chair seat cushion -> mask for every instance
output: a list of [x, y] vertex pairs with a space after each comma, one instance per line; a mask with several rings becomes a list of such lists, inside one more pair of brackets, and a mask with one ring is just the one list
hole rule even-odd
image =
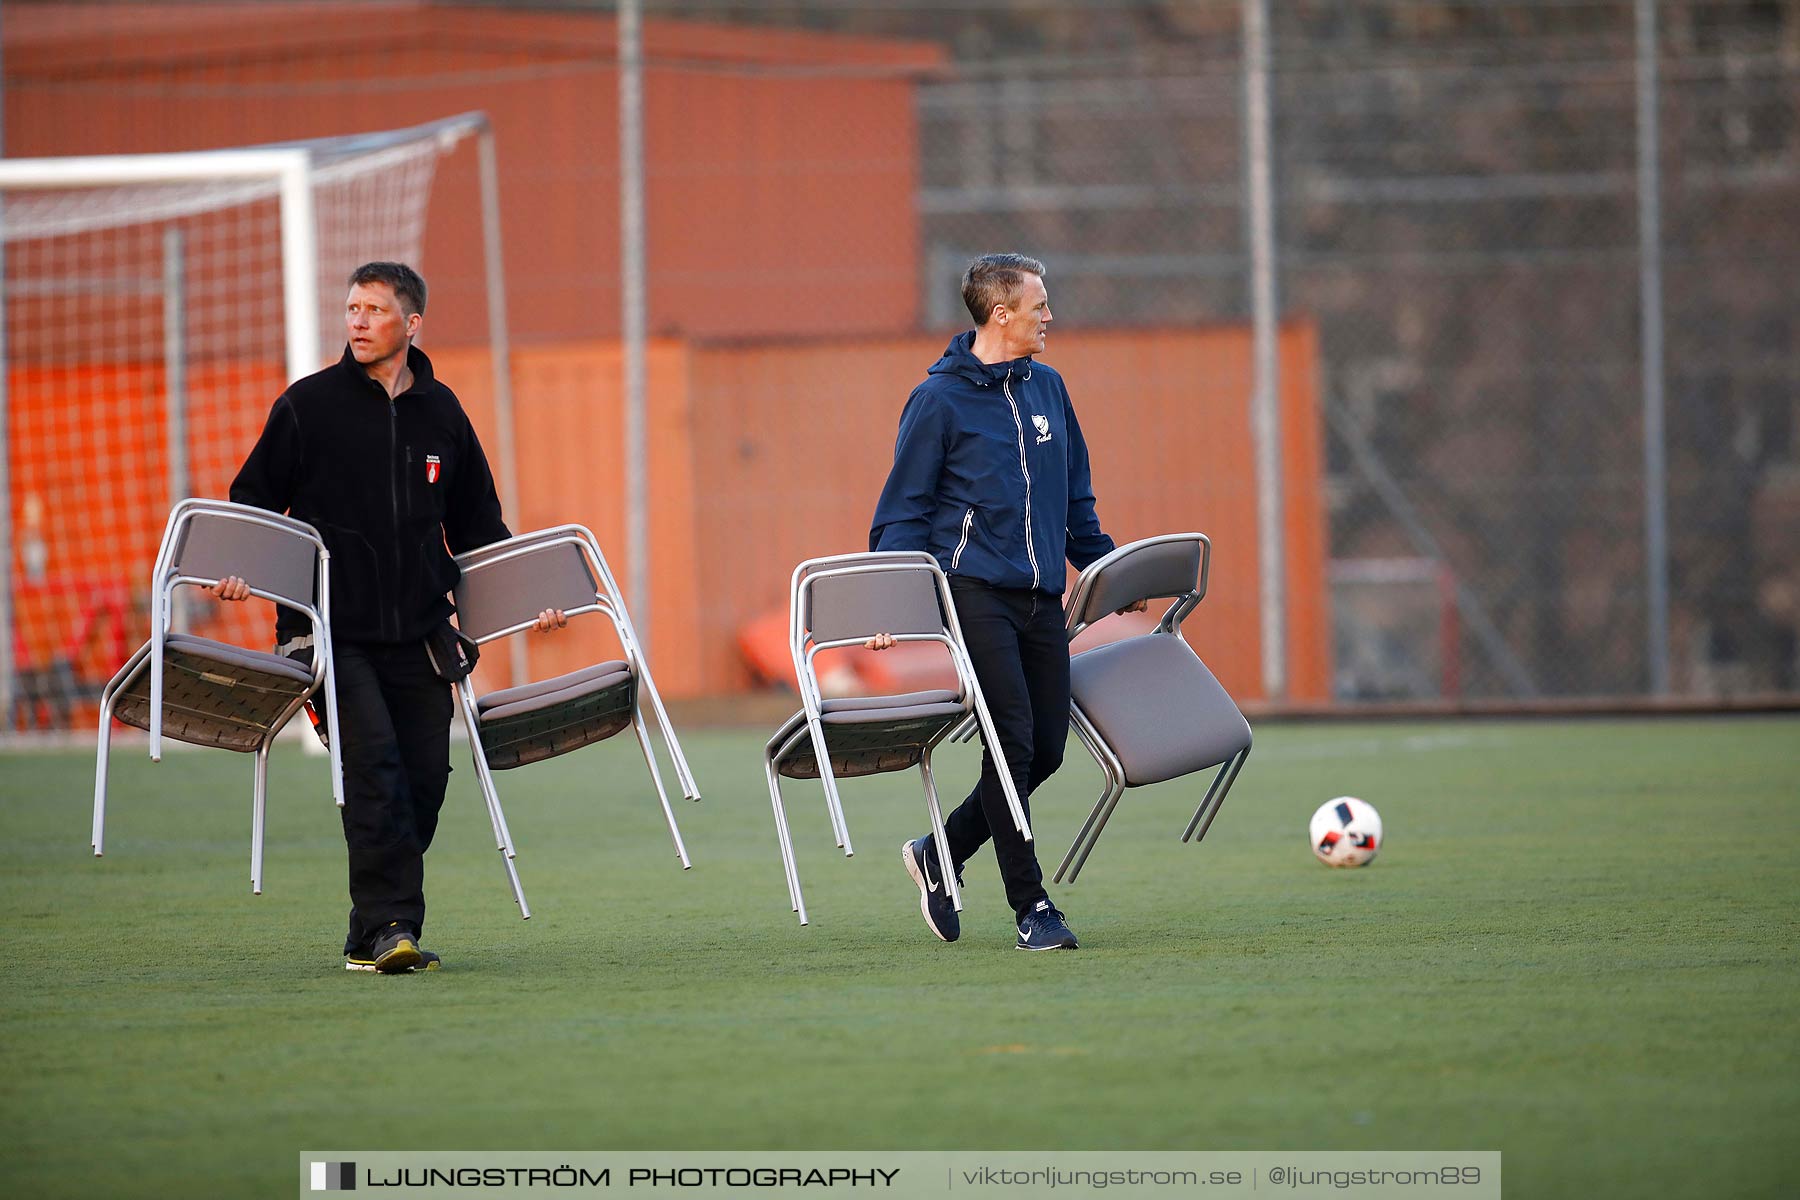
[[632, 725], [637, 695], [637, 679], [624, 663], [612, 662], [484, 697], [476, 705], [512, 695], [509, 701], [477, 712], [483, 750], [491, 770], [510, 769], [564, 754], [609, 737]]
[[169, 633], [165, 635], [165, 653], [171, 655], [178, 653], [211, 660], [226, 667], [291, 679], [304, 685], [312, 682], [312, 669], [296, 661], [273, 653], [244, 648], [189, 634]]
[[[163, 714], [163, 736], [186, 743], [251, 752], [262, 743], [271, 724], [312, 686], [312, 670], [280, 655], [239, 647], [188, 634], [171, 633], [165, 636]], [[148, 730], [150, 722], [150, 663], [147, 655], [119, 691], [113, 715], [124, 724]]]
[[870, 707], [845, 707], [821, 712], [821, 722], [827, 728], [873, 724], [909, 727], [939, 719], [962, 716], [969, 710], [954, 701], [903, 705], [882, 705]]
[[[826, 701], [821, 707], [821, 722], [834, 776], [848, 778], [908, 769], [919, 763], [927, 746], [946, 729], [960, 721], [969, 709], [955, 701], [955, 692], [934, 691], [889, 697], [857, 697]], [[810, 779], [820, 776], [812, 739], [807, 735], [804, 709], [787, 719], [770, 744], [778, 750], [787, 748], [775, 765], [784, 778]], [[926, 696], [927, 703], [905, 703]], [[949, 701], [928, 699], [936, 696], [949, 696]]]
[[1176, 634], [1150, 634], [1106, 645], [1074, 656], [1071, 661], [1071, 699], [1122, 763], [1129, 787], [1157, 783], [1223, 763], [1251, 743], [1250, 727], [1233, 701], [1195, 652]]
[[[488, 693], [477, 698], [476, 705], [478, 712], [504, 708], [514, 704], [577, 688], [590, 682], [630, 671], [628, 664], [620, 660], [610, 660], [573, 672], [547, 679]], [[610, 686], [609, 682], [600, 686]]]
[[821, 714], [825, 715], [854, 710], [867, 710], [897, 708], [944, 703], [957, 703], [958, 695], [954, 690], [934, 689], [923, 691], [887, 696], [856, 696], [825, 699], [821, 705]]

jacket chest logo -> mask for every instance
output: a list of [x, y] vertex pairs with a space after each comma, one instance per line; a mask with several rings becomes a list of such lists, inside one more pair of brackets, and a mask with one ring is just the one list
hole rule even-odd
[[1048, 419], [1044, 415], [1032, 415], [1032, 421], [1038, 433], [1035, 444], [1042, 444], [1052, 440]]
[[441, 460], [439, 455], [427, 455], [425, 459], [425, 468], [426, 480], [428, 484], [435, 484], [439, 479], [441, 472]]

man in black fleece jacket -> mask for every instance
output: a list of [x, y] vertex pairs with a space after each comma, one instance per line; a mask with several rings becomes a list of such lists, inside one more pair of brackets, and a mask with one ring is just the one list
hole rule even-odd
[[[331, 553], [331, 628], [344, 774], [343, 828], [348, 849], [351, 908], [344, 950], [347, 969], [396, 973], [439, 967], [440, 958], [419, 946], [424, 920], [423, 857], [435, 831], [449, 775], [450, 687], [434, 673], [422, 639], [453, 612], [447, 594], [460, 576], [452, 555], [508, 538], [490, 469], [475, 432], [454, 393], [435, 378], [429, 358], [411, 344], [422, 323], [427, 288], [421, 276], [405, 264], [374, 261], [352, 272], [345, 314], [348, 343], [340, 362], [291, 384], [275, 402], [262, 433], [230, 488], [230, 500], [289, 514], [316, 527]], [[312, 647], [304, 625], [284, 609], [277, 620], [278, 652], [310, 662]], [[212, 589], [221, 600], [241, 600], [249, 594], [245, 581], [231, 576]], [[543, 631], [567, 624], [563, 613], [547, 609], [536, 624]]]

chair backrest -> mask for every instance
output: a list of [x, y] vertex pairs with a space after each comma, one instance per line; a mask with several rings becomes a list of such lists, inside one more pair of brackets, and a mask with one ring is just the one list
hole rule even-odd
[[454, 590], [458, 629], [479, 641], [487, 641], [523, 624], [529, 624], [545, 609], [556, 608], [568, 613], [594, 610], [598, 601], [598, 585], [580, 538], [573, 534], [547, 541], [532, 533], [515, 539], [466, 553], [456, 559], [463, 573]]
[[925, 551], [871, 551], [828, 556], [806, 560], [799, 564], [794, 575], [795, 584], [810, 575], [849, 567], [876, 566], [888, 566], [905, 563], [915, 563], [928, 566], [936, 563], [935, 557]]
[[854, 574], [811, 573], [802, 580], [800, 591], [800, 618], [802, 630], [816, 643], [865, 638], [884, 632], [899, 635], [943, 635], [945, 627], [935, 572], [930, 565], [901, 563], [844, 568]]
[[1119, 547], [1081, 572], [1071, 597], [1067, 623], [1071, 633], [1137, 601], [1164, 598], [1190, 598], [1195, 603], [1205, 594], [1211, 543], [1203, 534], [1187, 533], [1148, 538]]
[[244, 505], [198, 500], [181, 502], [172, 517], [174, 540], [165, 565], [170, 574], [219, 579], [236, 574], [254, 587], [302, 608], [318, 607], [318, 570], [321, 545], [316, 532], [303, 522]]

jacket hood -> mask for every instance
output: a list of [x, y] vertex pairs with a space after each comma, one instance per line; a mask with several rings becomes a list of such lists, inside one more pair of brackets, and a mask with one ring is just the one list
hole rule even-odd
[[1010, 370], [1015, 373], [1029, 377], [1032, 361], [1030, 356], [995, 364], [984, 364], [974, 355], [972, 349], [976, 334], [973, 328], [953, 337], [941, 357], [928, 370], [928, 375], [954, 374], [981, 385], [989, 385], [1003, 379]]

